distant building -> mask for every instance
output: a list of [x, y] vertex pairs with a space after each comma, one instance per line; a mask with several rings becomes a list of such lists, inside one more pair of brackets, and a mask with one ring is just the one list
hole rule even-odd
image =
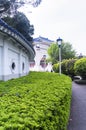
[[47, 38], [45, 38], [40, 36], [36, 38], [34, 38], [34, 44], [33, 42], [35, 51], [36, 54], [35, 57], [34, 62], [31, 63], [30, 68], [31, 70], [36, 71], [51, 71], [52, 67], [52, 64], [51, 63], [47, 63], [46, 60], [48, 57], [49, 59], [49, 56], [47, 52], [47, 51], [50, 46], [54, 41], [50, 40]]
[[29, 68], [30, 61], [34, 59], [35, 53], [35, 52], [31, 43], [26, 40], [25, 37], [24, 37], [18, 32], [12, 28], [7, 24], [1, 20], [0, 21], [0, 80], [4, 80], [5, 81], [13, 78], [17, 78], [21, 76], [27, 75], [29, 73], [30, 67]]

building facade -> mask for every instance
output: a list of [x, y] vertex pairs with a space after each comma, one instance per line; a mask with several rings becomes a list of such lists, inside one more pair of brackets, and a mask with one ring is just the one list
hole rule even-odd
[[34, 39], [34, 43], [32, 44], [34, 44], [34, 48], [35, 52], [36, 53], [35, 58], [33, 63], [31, 63], [30, 69], [34, 71], [51, 71], [52, 67], [52, 64], [51, 63], [47, 63], [46, 61], [48, 57], [49, 59], [48, 51], [47, 53], [49, 46], [50, 48], [50, 45], [55, 41], [50, 40], [47, 38], [45, 38], [40, 36]]
[[33, 60], [35, 55], [35, 52], [31, 43], [30, 43], [18, 32], [9, 26], [4, 22], [1, 19], [0, 22], [0, 80], [4, 80], [5, 81], [13, 78], [17, 78], [21, 76], [27, 75], [29, 73], [30, 69], [29, 65], [31, 60]]

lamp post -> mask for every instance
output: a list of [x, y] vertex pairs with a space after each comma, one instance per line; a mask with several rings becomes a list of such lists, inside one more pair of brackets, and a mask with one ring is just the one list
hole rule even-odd
[[61, 76], [61, 49], [62, 39], [59, 37], [57, 40], [58, 45], [59, 49], [59, 73]]

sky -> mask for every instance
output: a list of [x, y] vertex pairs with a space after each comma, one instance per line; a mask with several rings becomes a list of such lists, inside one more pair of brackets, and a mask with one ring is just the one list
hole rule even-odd
[[59, 38], [58, 37], [62, 38], [64, 42], [68, 42], [71, 44], [72, 44], [73, 49], [76, 50], [76, 51], [78, 55], [81, 53], [83, 54], [81, 55], [86, 55], [86, 39], [85, 41], [86, 35], [86, 0], [42, 0], [41, 4], [36, 8], [32, 8], [32, 7], [27, 5], [24, 9], [23, 11], [26, 15], [30, 21], [30, 23], [34, 25], [34, 29], [35, 29], [33, 37], [35, 38], [41, 36], [49, 39], [52, 40], [57, 41], [55, 40]]

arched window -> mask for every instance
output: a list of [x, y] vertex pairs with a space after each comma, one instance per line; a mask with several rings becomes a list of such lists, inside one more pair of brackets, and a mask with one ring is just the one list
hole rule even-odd
[[47, 67], [46, 56], [47, 55], [43, 55], [43, 56], [40, 61], [40, 64], [42, 68], [46, 68]]

